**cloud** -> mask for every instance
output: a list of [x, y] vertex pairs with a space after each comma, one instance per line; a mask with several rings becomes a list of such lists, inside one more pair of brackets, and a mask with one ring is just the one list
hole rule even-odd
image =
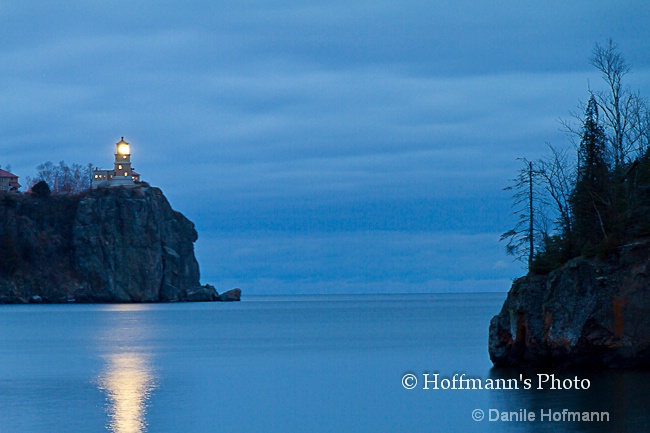
[[[534, 159], [546, 152], [546, 141], [561, 147], [567, 144], [555, 119], [566, 115], [600, 80], [586, 62], [593, 43], [613, 36], [635, 69], [629, 81], [646, 95], [650, 80], [648, 9], [643, 1], [632, 1], [619, 8], [606, 1], [523, 3], [514, 1], [494, 2], [363, 1], [355, 2], [190, 1], [184, 2], [119, 1], [107, 3], [22, 1], [2, 5], [0, 88], [0, 134], [6, 144], [0, 164], [9, 164], [22, 177], [34, 174], [34, 167], [45, 160], [111, 165], [114, 143], [122, 136], [132, 143], [134, 167], [152, 184], [162, 187], [174, 206], [195, 221], [201, 236], [198, 248], [210, 276], [234, 268], [225, 278], [272, 282], [289, 290], [293, 281], [320, 291], [347, 284], [361, 290], [383, 282], [383, 287], [438, 290], [504, 280], [519, 272], [504, 264], [496, 237], [479, 237], [480, 233], [499, 233], [509, 228], [509, 197], [500, 190], [517, 171], [516, 157]], [[239, 251], [244, 242], [255, 245], [252, 254], [235, 257], [224, 251]], [[430, 240], [432, 235], [464, 247], [445, 251], [446, 243]], [[464, 237], [475, 235], [479, 253], [473, 254]], [[294, 274], [273, 259], [276, 255], [291, 263]], [[468, 255], [470, 272], [459, 266]], [[409, 261], [407, 251], [420, 251]]]

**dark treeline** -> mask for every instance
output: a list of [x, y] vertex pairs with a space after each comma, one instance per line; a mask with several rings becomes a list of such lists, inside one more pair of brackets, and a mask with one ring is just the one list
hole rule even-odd
[[516, 226], [502, 235], [501, 239], [508, 241], [506, 248], [508, 253], [528, 263], [530, 272], [545, 273], [560, 266], [570, 259], [580, 255], [605, 257], [616, 252], [618, 247], [635, 239], [650, 235], [650, 110], [646, 99], [625, 84], [624, 79], [631, 69], [612, 40], [605, 45], [596, 44], [589, 61], [602, 75], [604, 90], [589, 90], [588, 102], [568, 120], [562, 120], [561, 124], [574, 146], [575, 150], [559, 150], [549, 145], [550, 154], [533, 162], [522, 157], [523, 166], [507, 190], [513, 191]]

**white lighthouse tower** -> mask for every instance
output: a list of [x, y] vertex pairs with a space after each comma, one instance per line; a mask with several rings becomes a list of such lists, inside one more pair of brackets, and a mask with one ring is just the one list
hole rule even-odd
[[130, 145], [122, 136], [120, 141], [116, 143], [115, 151], [114, 170], [108, 170], [96, 169], [93, 171], [92, 184], [93, 188], [103, 187], [124, 186], [135, 186], [135, 182], [139, 181], [139, 174], [134, 171], [131, 165], [131, 160]]
[[132, 174], [130, 155], [130, 144], [124, 140], [122, 136], [121, 139], [116, 145], [114, 168], [114, 174], [111, 180], [111, 185], [133, 185], [134, 181]]

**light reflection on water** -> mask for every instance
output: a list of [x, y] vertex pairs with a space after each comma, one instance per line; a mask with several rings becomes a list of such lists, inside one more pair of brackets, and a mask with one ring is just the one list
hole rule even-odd
[[106, 394], [107, 404], [107, 413], [109, 418], [108, 429], [114, 433], [144, 433], [147, 428], [146, 414], [147, 404], [155, 385], [153, 372], [147, 359], [142, 354], [134, 353], [120, 353], [108, 355], [105, 371], [100, 375], [98, 386]]
[[98, 310], [102, 311], [115, 312], [135, 312], [152, 311], [152, 304], [141, 304], [135, 303], [133, 304], [107, 304], [98, 306]]
[[106, 401], [107, 430], [113, 433], [143, 433], [147, 431], [147, 411], [152, 393], [156, 387], [152, 356], [144, 343], [151, 335], [150, 324], [145, 315], [150, 307], [137, 304], [124, 305], [119, 304], [107, 306], [104, 310], [110, 313], [107, 317], [107, 325], [98, 342], [106, 352], [102, 357], [105, 366], [97, 379], [97, 386], [104, 393]]

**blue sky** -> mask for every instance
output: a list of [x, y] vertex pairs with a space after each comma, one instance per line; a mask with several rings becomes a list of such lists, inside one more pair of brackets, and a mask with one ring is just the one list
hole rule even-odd
[[498, 235], [510, 228], [509, 196], [501, 190], [516, 173], [518, 157], [535, 158], [545, 153], [546, 144], [569, 146], [556, 122], [587, 98], [587, 85], [597, 89], [601, 82], [587, 62], [594, 43], [614, 39], [634, 69], [627, 82], [647, 96], [650, 92], [650, 10], [645, 1], [356, 1], [164, 1], [28, 1], [0, 3], [0, 133], [3, 143], [0, 163], [22, 177], [35, 175], [35, 165], [48, 160], [111, 166], [113, 146], [123, 135], [132, 145], [134, 167], [152, 184], [161, 187], [174, 207], [195, 222], [200, 236], [196, 248], [203, 279], [223, 290], [238, 286], [248, 293], [424, 292], [435, 291], [504, 291], [523, 268], [505, 255]]

